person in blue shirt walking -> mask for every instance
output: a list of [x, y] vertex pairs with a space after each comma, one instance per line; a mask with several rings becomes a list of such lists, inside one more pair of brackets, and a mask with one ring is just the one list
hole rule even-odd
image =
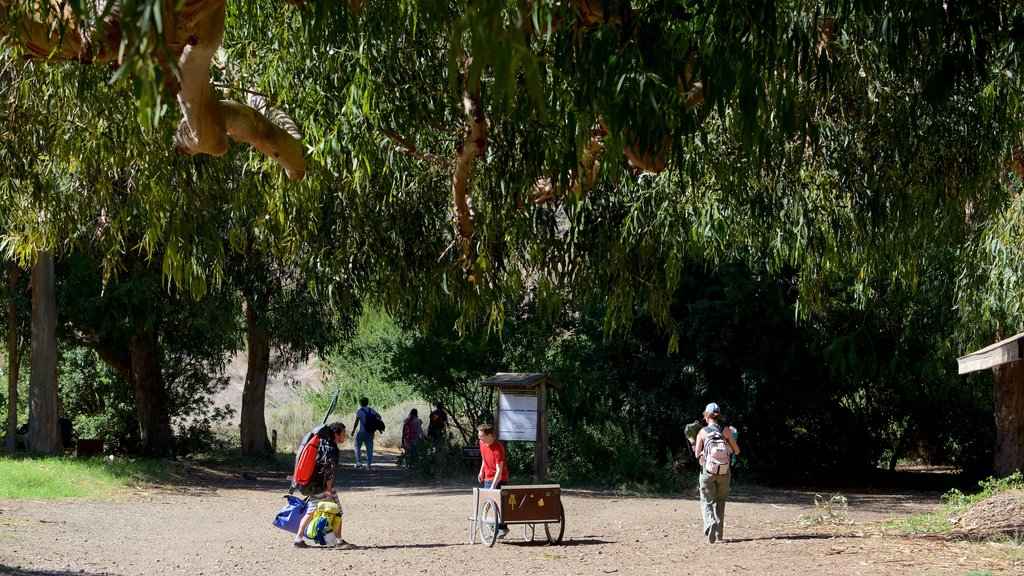
[[[362, 397], [360, 400], [360, 408], [356, 413], [356, 418], [353, 424], [353, 431], [355, 434], [355, 468], [365, 467], [369, 469], [373, 462], [373, 447], [375, 430], [371, 430], [367, 426], [369, 416], [377, 414], [376, 410], [369, 406], [368, 398]], [[361, 450], [364, 445], [366, 449], [366, 456], [365, 465], [362, 459]]]

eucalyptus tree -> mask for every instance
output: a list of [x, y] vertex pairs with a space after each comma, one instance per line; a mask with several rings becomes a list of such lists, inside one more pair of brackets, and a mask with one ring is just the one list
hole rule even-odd
[[[839, 260], [887, 260], [905, 255], [908, 238], [937, 223], [983, 219], [993, 207], [992, 175], [1009, 165], [1018, 115], [1012, 98], [1022, 9], [1018, 2], [971, 7], [959, 4], [803, 1], [778, 3], [594, 0], [518, 2], [482, 0], [463, 6], [445, 2], [187, 1], [171, 5], [153, 0], [74, 2], [57, 14], [44, 2], [5, 1], [5, 16], [26, 57], [117, 63], [136, 78], [144, 110], [160, 114], [161, 80], [184, 110], [176, 141], [184, 151], [223, 153], [223, 145], [182, 145], [182, 137], [222, 142], [221, 123], [243, 96], [265, 97], [298, 117], [308, 159], [329, 171], [353, 203], [402, 202], [402, 194], [419, 194], [417, 207], [454, 224], [433, 231], [443, 265], [410, 281], [443, 282], [473, 309], [501, 318], [500, 297], [474, 307], [474, 296], [501, 289], [514, 294], [527, 278], [555, 298], [600, 296], [610, 300], [609, 328], [629, 321], [631, 307], [641, 297], [663, 313], [680, 251], [714, 254], [722, 247], [749, 248], [743, 237], [750, 231], [765, 238], [766, 258], [818, 268], [823, 247]], [[574, 241], [580, 228], [606, 205], [625, 226], [595, 231], [612, 241], [588, 246]], [[860, 234], [833, 242], [806, 229], [837, 222]], [[365, 262], [382, 278], [394, 264], [394, 252]], [[402, 282], [383, 295], [396, 302], [415, 303]], [[981, 143], [973, 162], [955, 157], [958, 149]], [[736, 208], [751, 213], [752, 223], [736, 225]], [[428, 302], [446, 293], [426, 285]], [[886, 145], [887, 157], [872, 157], [875, 145]], [[324, 193], [327, 178], [307, 187]]]
[[[203, 295], [218, 277], [217, 261], [223, 257], [220, 233], [196, 214], [205, 214], [209, 191], [194, 184], [216, 169], [189, 161], [186, 167], [174, 165], [188, 160], [161, 150], [154, 142], [166, 134], [146, 129], [134, 119], [133, 94], [123, 88], [104, 89], [109, 74], [104, 69], [59, 65], [43, 70], [9, 63], [9, 83], [4, 84], [5, 113], [10, 114], [3, 143], [9, 153], [0, 158], [5, 251], [23, 262], [33, 262], [38, 249], [51, 250], [58, 259], [74, 249], [90, 249], [104, 255], [106, 284], [115, 285], [119, 274], [131, 275], [152, 266], [150, 259], [170, 252], [181, 259], [161, 258], [156, 269], [195, 296]], [[131, 338], [116, 345], [100, 342], [98, 349], [117, 352], [103, 356], [131, 382], [143, 451], [153, 455], [168, 454], [172, 448], [167, 392], [160, 368], [157, 307], [152, 307], [142, 298], [131, 312], [115, 319], [126, 323]]]
[[[288, 254], [302, 251], [301, 240], [289, 240], [279, 231], [288, 221], [308, 221], [303, 206], [282, 195], [279, 176], [249, 170], [238, 153], [211, 162], [195, 162], [160, 148], [168, 130], [147, 128], [134, 120], [133, 93], [124, 86], [104, 87], [110, 72], [58, 64], [44, 70], [10, 64], [11, 75], [7, 87], [10, 136], [3, 141], [11, 153], [0, 158], [6, 180], [1, 186], [8, 228], [2, 239], [7, 251], [28, 260], [33, 246], [59, 246], [62, 257], [72, 251], [100, 252], [104, 275], [100, 280], [111, 293], [154, 289], [133, 280], [156, 266], [174, 288], [197, 298], [223, 298], [222, 292], [238, 291], [245, 295], [251, 358], [242, 405], [243, 447], [257, 454], [269, 450], [263, 414], [270, 345], [277, 347], [281, 361], [294, 361], [326, 346], [345, 330], [337, 330], [350, 296], [336, 283], [333, 303], [342, 308], [340, 313], [326, 309], [330, 298], [312, 294], [316, 283], [289, 263]], [[108, 319], [78, 319], [77, 342], [92, 347], [133, 386], [143, 452], [156, 455], [171, 453], [172, 382], [163, 377], [160, 359], [170, 354], [159, 326], [174, 307], [151, 305], [147, 298], [121, 298], [130, 305]], [[46, 122], [46, 113], [75, 119], [70, 124]], [[110, 322], [128, 322], [120, 331], [110, 326]], [[130, 336], [103, 338], [128, 329]], [[152, 293], [153, 302], [168, 298]], [[224, 344], [224, 351], [238, 344]]]
[[19, 302], [23, 303], [24, 299], [20, 297], [23, 293], [21, 278], [23, 277], [21, 268], [14, 261], [9, 261], [7, 265], [8, 269], [8, 280], [3, 300], [7, 303], [6, 325], [7, 333], [5, 354], [7, 362], [7, 407], [6, 430], [6, 448], [9, 454], [16, 449], [16, 440], [18, 393], [18, 384], [20, 373], [22, 353], [27, 339], [23, 328], [25, 313], [19, 314], [19, 308], [26, 308], [23, 304], [19, 307]]
[[[8, 439], [14, 438], [13, 427], [16, 422], [17, 397], [16, 380], [18, 373], [16, 290], [19, 266], [31, 267], [31, 298], [30, 376], [29, 399], [30, 413], [28, 441], [31, 450], [40, 453], [54, 453], [62, 449], [58, 427], [57, 384], [57, 312], [55, 308], [53, 251], [45, 245], [27, 248], [17, 263], [12, 261], [8, 316], [9, 401], [8, 408]], [[38, 192], [51, 183], [35, 174], [31, 157], [41, 148], [40, 143], [51, 142], [55, 131], [44, 122], [34, 122], [42, 119], [40, 114], [20, 115], [19, 100], [38, 104], [39, 100], [18, 92], [19, 71], [16, 66], [4, 65], [0, 69], [3, 86], [0, 90], [0, 102], [4, 103], [4, 127], [0, 144], [0, 158], [5, 168], [0, 190], [18, 187], [21, 182]], [[16, 227], [18, 205], [5, 201], [0, 227], [8, 233]], [[23, 156], [28, 151], [30, 158]]]
[[[1022, 224], [1024, 179], [1008, 177], [1006, 183], [1015, 193], [1004, 212], [987, 226], [977, 241], [963, 251], [974, 264], [960, 279], [958, 307], [964, 319], [959, 350], [961, 354], [984, 347], [993, 341], [1012, 336], [1024, 330], [1024, 251], [1024, 228]], [[1019, 416], [1024, 408], [1024, 376], [1019, 361], [995, 367], [992, 371], [994, 384], [996, 432], [995, 469], [998, 475], [1005, 476], [1024, 468], [1024, 427]], [[980, 373], [967, 376], [970, 386], [988, 386], [988, 374]]]
[[353, 314], [359, 308], [348, 291], [341, 290], [332, 301], [316, 290], [316, 278], [303, 272], [294, 259], [280, 255], [280, 249], [273, 244], [278, 236], [276, 219], [264, 219], [268, 207], [259, 205], [266, 198], [257, 194], [241, 194], [225, 212], [230, 212], [235, 223], [225, 241], [233, 247], [227, 258], [225, 289], [239, 294], [242, 300], [245, 329], [244, 339], [247, 361], [240, 416], [241, 451], [246, 454], [263, 455], [272, 453], [265, 420], [267, 379], [274, 369], [308, 360], [314, 354], [319, 356], [348, 334]]
[[[231, 102], [251, 94], [289, 112], [303, 138], [305, 181], [289, 186], [285, 195], [312, 208], [285, 231], [285, 243], [305, 246], [306, 267], [322, 272], [321, 283], [343, 279], [387, 308], [428, 314], [444, 300], [458, 301], [467, 319], [482, 316], [500, 326], [512, 297], [535, 285], [543, 306], [559, 311], [561, 302], [605, 302], [608, 332], [629, 325], [639, 305], [650, 309], [673, 350], [679, 341], [670, 307], [684, 258], [718, 259], [734, 253], [796, 271], [804, 308], [824, 310], [825, 287], [841, 278], [879, 278], [912, 287], [920, 270], [916, 251], [922, 242], [968, 241], [1009, 202], [1004, 177], [1014, 168], [1021, 130], [1019, 63], [1024, 5], [884, 1], [692, 2], [684, 0], [393, 1], [305, 2], [190, 0], [170, 6], [156, 0], [71, 3], [78, 25], [64, 14], [47, 20], [45, 3], [5, 1], [5, 14], [28, 57], [109, 61], [120, 52], [120, 68], [137, 80], [144, 111], [156, 112], [164, 78], [184, 111], [176, 140], [185, 151], [222, 153]], [[212, 74], [235, 79], [212, 91], [209, 68], [217, 45], [224, 48]], [[71, 33], [48, 36], [40, 22]]]

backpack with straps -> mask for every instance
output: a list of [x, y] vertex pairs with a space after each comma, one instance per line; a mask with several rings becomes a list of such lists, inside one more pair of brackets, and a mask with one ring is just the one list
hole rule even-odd
[[331, 434], [330, 428], [325, 425], [319, 425], [310, 431], [304, 439], [296, 456], [291, 493], [297, 490], [304, 495], [316, 493], [322, 489], [327, 472], [327, 467], [336, 464], [337, 450], [329, 439]]
[[416, 436], [415, 431], [415, 427], [411, 418], [407, 418], [403, 425], [402, 440], [403, 444], [407, 444], [413, 441]]
[[732, 450], [726, 439], [722, 433], [721, 427], [709, 425], [704, 428], [706, 434], [701, 455], [701, 463], [704, 471], [710, 474], [724, 474], [729, 473], [730, 457]]
[[342, 512], [339, 504], [331, 501], [319, 502], [305, 530], [304, 536], [321, 545], [331, 545], [336, 542], [341, 531], [342, 523]]
[[365, 415], [364, 422], [364, 431], [371, 433], [379, 432], [384, 433], [386, 426], [380, 414], [371, 408], [367, 407], [362, 409]]
[[429, 419], [427, 435], [432, 439], [439, 440], [443, 438], [447, 421], [447, 416], [441, 409], [432, 411], [429, 415]]

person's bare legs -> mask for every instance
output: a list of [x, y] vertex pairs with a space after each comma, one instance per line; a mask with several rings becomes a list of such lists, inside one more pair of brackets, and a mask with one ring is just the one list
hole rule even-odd
[[293, 543], [296, 546], [305, 546], [304, 536], [306, 528], [313, 516], [313, 510], [305, 514], [300, 521], [300, 524]]

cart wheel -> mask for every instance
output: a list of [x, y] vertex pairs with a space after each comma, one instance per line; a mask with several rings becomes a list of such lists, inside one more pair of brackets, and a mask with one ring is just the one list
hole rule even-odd
[[481, 542], [487, 547], [492, 547], [496, 540], [497, 534], [498, 512], [496, 503], [492, 499], [488, 499], [483, 503], [478, 520], [479, 532], [481, 538]]
[[534, 539], [535, 531], [535, 524], [524, 524], [524, 540], [528, 542], [532, 541]]
[[560, 502], [559, 515], [559, 519], [557, 523], [545, 523], [544, 527], [548, 542], [548, 543], [552, 545], [561, 543], [564, 534], [565, 522], [565, 514]]

